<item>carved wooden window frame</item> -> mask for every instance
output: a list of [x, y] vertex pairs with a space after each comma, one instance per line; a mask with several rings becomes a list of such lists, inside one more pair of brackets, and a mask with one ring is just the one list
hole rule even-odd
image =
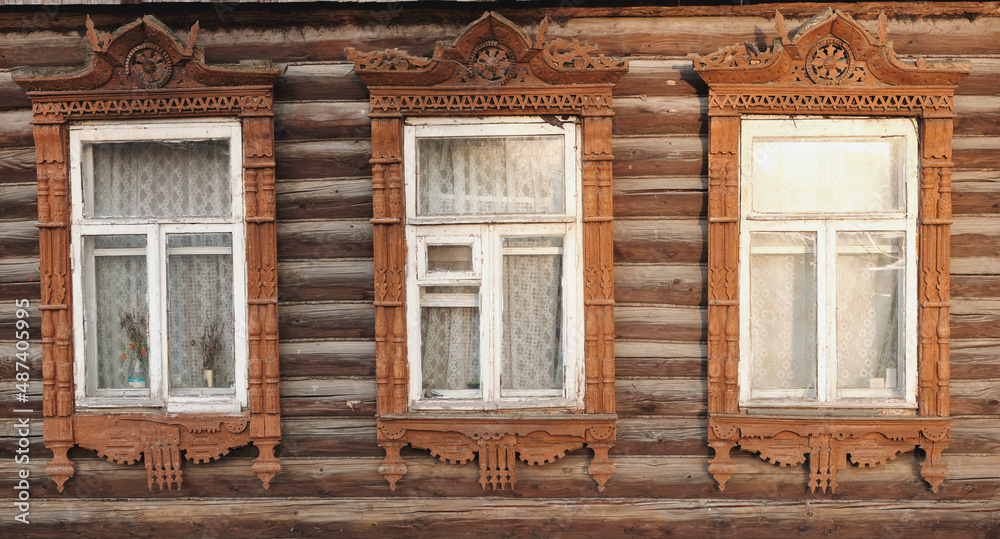
[[[733, 46], [704, 57], [692, 55], [695, 70], [708, 85], [709, 132], [708, 343], [708, 444], [716, 453], [708, 468], [722, 490], [737, 468], [729, 453], [736, 445], [778, 465], [799, 465], [809, 459], [811, 491], [837, 488], [837, 471], [853, 464], [869, 468], [919, 446], [927, 453], [920, 472], [935, 493], [949, 472], [940, 455], [950, 442], [948, 345], [949, 329], [949, 252], [951, 144], [955, 85], [971, 70], [970, 64], [912, 62], [898, 59], [888, 39], [885, 13], [879, 17], [879, 29], [875, 37], [851, 17], [829, 8], [789, 34], [779, 13], [775, 14], [779, 36], [770, 50], [760, 50], [750, 44]], [[911, 117], [918, 122], [920, 192], [918, 225], [918, 388], [916, 414], [904, 416], [857, 413], [821, 416], [805, 410], [752, 415], [739, 403], [739, 285], [740, 229], [740, 151], [741, 119], [757, 115], [820, 115], [826, 117]], [[843, 60], [839, 69], [817, 69], [832, 54]]]
[[[544, 21], [534, 42], [509, 21], [495, 13], [486, 13], [450, 43], [439, 43], [432, 58], [418, 58], [393, 50], [363, 53], [347, 49], [357, 75], [368, 86], [371, 96], [375, 280], [376, 370], [378, 443], [387, 453], [379, 469], [393, 489], [408, 470], [399, 452], [406, 445], [427, 449], [446, 462], [462, 464], [479, 454], [481, 487], [503, 489], [516, 483], [515, 463], [518, 456], [530, 465], [551, 462], [587, 444], [595, 453], [588, 471], [602, 490], [615, 469], [608, 455], [616, 433], [614, 359], [611, 146], [611, 86], [628, 70], [627, 62], [591, 54], [593, 47], [558, 39], [546, 41], [544, 35], [549, 21]], [[406, 341], [405, 272], [406, 257], [403, 170], [403, 126], [409, 117], [549, 116], [577, 115], [581, 125], [583, 261], [585, 340], [584, 407], [556, 413], [504, 410], [477, 413], [419, 412], [409, 408]]]
[[[153, 17], [144, 17], [109, 34], [99, 35], [88, 17], [87, 24], [92, 57], [87, 66], [74, 69], [17, 69], [12, 79], [27, 91], [32, 105], [37, 171], [41, 281], [44, 441], [55, 456], [46, 469], [61, 493], [75, 469], [66, 452], [75, 445], [95, 451], [112, 462], [132, 464], [144, 455], [148, 488], [180, 486], [182, 457], [198, 463], [218, 459], [234, 448], [253, 443], [260, 451], [251, 468], [266, 487], [281, 467], [273, 452], [280, 439], [275, 209], [274, 192], [273, 85], [285, 67], [208, 65], [201, 49], [195, 47], [199, 25], [193, 26], [185, 43]], [[73, 327], [70, 242], [70, 126], [91, 120], [126, 122], [205, 118], [229, 119], [240, 123], [242, 138], [242, 179], [246, 244], [248, 405], [239, 413], [195, 412], [168, 414], [161, 408], [78, 409], [74, 397], [73, 333], [83, 329]], [[136, 58], [150, 60], [141, 66]]]

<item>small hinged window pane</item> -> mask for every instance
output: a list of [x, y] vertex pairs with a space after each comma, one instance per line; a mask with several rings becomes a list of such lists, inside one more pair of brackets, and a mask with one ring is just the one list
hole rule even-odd
[[421, 305], [420, 313], [423, 396], [427, 398], [446, 397], [481, 398], [480, 351], [480, 312], [478, 300], [479, 286], [428, 286], [420, 289]]

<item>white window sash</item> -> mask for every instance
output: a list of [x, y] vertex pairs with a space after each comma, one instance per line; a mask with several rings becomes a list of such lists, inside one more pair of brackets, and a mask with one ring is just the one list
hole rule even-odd
[[[917, 365], [917, 249], [916, 236], [919, 188], [916, 128], [910, 119], [853, 119], [821, 120], [810, 118], [792, 120], [784, 118], [745, 119], [741, 140], [741, 211], [740, 276], [740, 347], [742, 359], [739, 364], [740, 404], [746, 407], [890, 408], [911, 409], [916, 407]], [[835, 136], [839, 127], [830, 127], [830, 122], [844, 126], [844, 131], [853, 137], [899, 136], [905, 138], [905, 161], [903, 165], [906, 212], [826, 213], [799, 213], [763, 214], [752, 210], [752, 188], [750, 176], [752, 153], [750, 138], [759, 134], [769, 135], [794, 133], [797, 138], [805, 139], [818, 133], [826, 137]], [[762, 231], [777, 232], [806, 232], [815, 234], [817, 294], [817, 386], [812, 394], [807, 390], [765, 390], [754, 387], [752, 370], [753, 344], [750, 335], [750, 253], [779, 252], [780, 248], [750, 248], [750, 233]], [[837, 250], [836, 237], [839, 232], [899, 232], [904, 234], [905, 269], [903, 277], [898, 284], [901, 304], [898, 328], [898, 336], [901, 372], [897, 372], [897, 388], [838, 389], [836, 308], [837, 255], [846, 252]]]
[[[236, 413], [247, 406], [248, 380], [246, 257], [245, 225], [243, 221], [242, 142], [240, 122], [233, 120], [186, 120], [144, 123], [128, 122], [96, 122], [70, 127], [71, 183], [71, 257], [73, 286], [74, 368], [77, 407], [98, 409], [163, 408], [170, 413]], [[86, 143], [124, 141], [208, 140], [229, 139], [232, 214], [228, 217], [196, 218], [86, 218], [83, 204], [93, 200], [92, 182], [84, 182], [84, 174], [93, 175], [91, 156]], [[235, 375], [234, 388], [205, 388], [170, 392], [168, 350], [166, 341], [167, 323], [166, 234], [228, 233], [232, 235]], [[93, 277], [93, 268], [83, 272], [84, 265], [92, 263], [83, 257], [83, 237], [99, 235], [141, 235], [146, 237], [146, 248], [149, 344], [147, 383], [149, 397], [137, 397], [146, 390], [100, 390], [100, 394], [92, 395], [89, 390], [96, 387], [96, 358], [88, 351], [84, 326], [84, 311], [91, 302], [87, 296], [94, 293], [95, 282], [83, 283], [83, 274]], [[213, 254], [230, 253], [230, 248], [170, 248], [170, 254], [194, 253]]]

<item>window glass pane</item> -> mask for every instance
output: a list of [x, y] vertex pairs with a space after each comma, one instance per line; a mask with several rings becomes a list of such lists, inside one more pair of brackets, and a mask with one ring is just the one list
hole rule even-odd
[[150, 351], [148, 345], [148, 315], [146, 237], [141, 235], [85, 236], [83, 240], [84, 259], [87, 263], [87, 271], [93, 270], [93, 276], [85, 276], [84, 292], [87, 298], [84, 320], [87, 354], [93, 356], [87, 365], [97, 365], [97, 387], [88, 387], [88, 394], [94, 395], [93, 390], [116, 389], [135, 389], [148, 396], [148, 379]]
[[856, 212], [899, 211], [903, 209], [903, 164], [904, 142], [902, 137], [840, 138], [828, 140], [801, 140], [754, 137], [752, 145], [752, 205], [755, 212], [786, 212], [795, 213], [818, 212]]
[[232, 234], [218, 234], [171, 234], [167, 236], [167, 271], [170, 390], [189, 388], [234, 388], [235, 376]]
[[427, 245], [427, 272], [473, 272], [473, 251], [471, 245]]
[[225, 217], [231, 215], [232, 185], [229, 172], [229, 140], [202, 140], [198, 141], [156, 141], [95, 143], [85, 144], [93, 153], [92, 171], [86, 175], [86, 212], [89, 217]]
[[[421, 331], [422, 387], [424, 397], [438, 397], [457, 396], [476, 398], [481, 397], [480, 348], [480, 315], [478, 305], [478, 286], [453, 287], [436, 286], [421, 288]], [[461, 395], [447, 392], [464, 391]]]
[[417, 138], [417, 211], [419, 215], [476, 214], [563, 213], [565, 205], [565, 166], [564, 139], [560, 136], [512, 136], [500, 138]]
[[501, 395], [510, 395], [512, 391], [539, 390], [557, 390], [563, 388], [562, 307], [562, 237], [508, 237], [503, 239], [503, 248], [502, 367]]
[[751, 234], [750, 277], [750, 333], [752, 353], [751, 366], [752, 388], [764, 390], [809, 390], [806, 395], [814, 398], [816, 389], [817, 319], [815, 234], [799, 232], [759, 232]]
[[900, 371], [900, 333], [899, 320], [902, 303], [900, 294], [905, 268], [903, 232], [851, 232], [837, 234], [837, 331], [838, 387], [851, 389], [874, 388], [897, 388]]

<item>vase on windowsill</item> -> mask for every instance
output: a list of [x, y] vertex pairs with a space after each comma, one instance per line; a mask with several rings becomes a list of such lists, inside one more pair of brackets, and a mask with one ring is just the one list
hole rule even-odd
[[144, 370], [142, 367], [142, 362], [138, 359], [134, 359], [127, 380], [129, 388], [136, 389], [143, 389], [147, 387]]
[[205, 387], [210, 388], [214, 388], [214, 370], [206, 368], [207, 369], [203, 369], [203, 375], [206, 384]]

